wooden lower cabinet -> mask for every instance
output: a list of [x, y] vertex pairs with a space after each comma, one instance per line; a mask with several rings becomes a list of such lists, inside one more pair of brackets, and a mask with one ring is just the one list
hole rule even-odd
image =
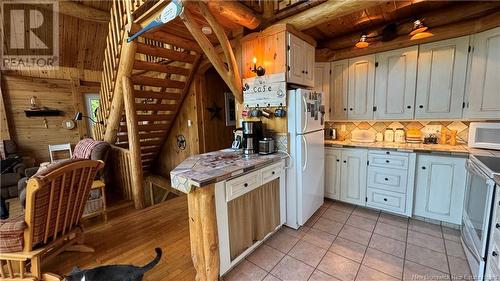
[[341, 169], [341, 162], [342, 152], [340, 149], [336, 149], [326, 148], [325, 151], [325, 197], [336, 200], [340, 200], [341, 179], [340, 181]]
[[446, 156], [424, 155], [417, 155], [415, 202], [414, 214], [418, 216], [442, 221], [455, 224], [461, 224], [465, 189], [466, 183], [466, 171], [465, 166], [466, 158]]

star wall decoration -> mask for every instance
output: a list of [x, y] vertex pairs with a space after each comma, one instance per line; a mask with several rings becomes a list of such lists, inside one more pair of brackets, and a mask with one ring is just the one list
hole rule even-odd
[[210, 120], [213, 120], [214, 118], [221, 119], [220, 114], [222, 110], [222, 108], [220, 107], [214, 102], [212, 106], [213, 107], [207, 107], [206, 110], [208, 110], [211, 114]]

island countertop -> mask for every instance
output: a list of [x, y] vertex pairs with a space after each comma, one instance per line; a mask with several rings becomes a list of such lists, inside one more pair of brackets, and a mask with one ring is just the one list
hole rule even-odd
[[191, 192], [192, 187], [200, 187], [219, 182], [246, 172], [280, 161], [287, 156], [282, 153], [278, 153], [266, 155], [253, 154], [247, 156], [243, 155], [241, 150], [226, 149], [217, 151], [191, 156], [185, 160], [170, 172], [172, 187], [186, 193]]

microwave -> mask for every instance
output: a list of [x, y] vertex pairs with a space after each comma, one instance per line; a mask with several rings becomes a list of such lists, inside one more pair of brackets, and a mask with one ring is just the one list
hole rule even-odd
[[470, 122], [468, 141], [468, 146], [474, 148], [480, 148], [489, 149], [500, 150], [500, 123], [488, 122]]

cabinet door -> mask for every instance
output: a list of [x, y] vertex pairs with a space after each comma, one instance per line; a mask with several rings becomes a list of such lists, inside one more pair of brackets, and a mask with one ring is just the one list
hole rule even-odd
[[414, 104], [416, 87], [417, 71], [417, 62], [418, 46], [381, 53], [376, 55], [376, 64], [377, 62], [376, 73], [375, 104], [376, 108], [375, 115], [375, 119], [412, 119], [414, 114]]
[[304, 83], [305, 65], [304, 66], [305, 58], [305, 48], [304, 50], [305, 45], [303, 41], [295, 35], [288, 33], [289, 38], [288, 43], [289, 41], [288, 60], [288, 67], [289, 65], [288, 74], [288, 78], [287, 82], [301, 85]]
[[331, 63], [330, 94], [330, 120], [346, 120], [347, 118], [348, 79], [348, 60], [344, 60], [340, 61], [336, 61]]
[[375, 76], [374, 55], [369, 56], [365, 56], [352, 59], [349, 59], [349, 74], [348, 79], [349, 83], [348, 92], [348, 119], [373, 119], [373, 106], [374, 84]]
[[337, 200], [341, 199], [340, 198], [340, 185], [341, 181], [340, 177], [341, 173], [341, 150], [326, 148], [325, 151], [325, 197]]
[[366, 202], [366, 183], [367, 161], [367, 150], [361, 149], [350, 149], [342, 151], [341, 184], [341, 190], [340, 199], [343, 201], [354, 204], [364, 206]]
[[306, 86], [313, 87], [314, 85], [314, 78], [315, 70], [314, 72], [315, 60], [315, 47], [311, 45], [304, 41], [303, 41], [305, 53], [304, 60], [304, 80], [303, 84]]
[[462, 118], [462, 106], [464, 95], [469, 41], [469, 36], [420, 45], [418, 65], [416, 104], [415, 115], [416, 119], [447, 118]]
[[461, 224], [466, 179], [465, 158], [459, 158], [443, 156], [418, 155], [417, 164], [416, 180], [415, 203], [415, 215], [456, 224]]
[[329, 93], [330, 91], [330, 63], [326, 62], [316, 62], [314, 70], [314, 90], [323, 93], [323, 103], [325, 107], [325, 114], [324, 118], [329, 121], [330, 113], [330, 107], [329, 109], [330, 101]]
[[500, 32], [500, 28], [497, 28], [474, 35], [474, 40], [469, 84], [468, 89], [468, 97], [466, 113], [466, 118], [483, 118], [500, 119]]

